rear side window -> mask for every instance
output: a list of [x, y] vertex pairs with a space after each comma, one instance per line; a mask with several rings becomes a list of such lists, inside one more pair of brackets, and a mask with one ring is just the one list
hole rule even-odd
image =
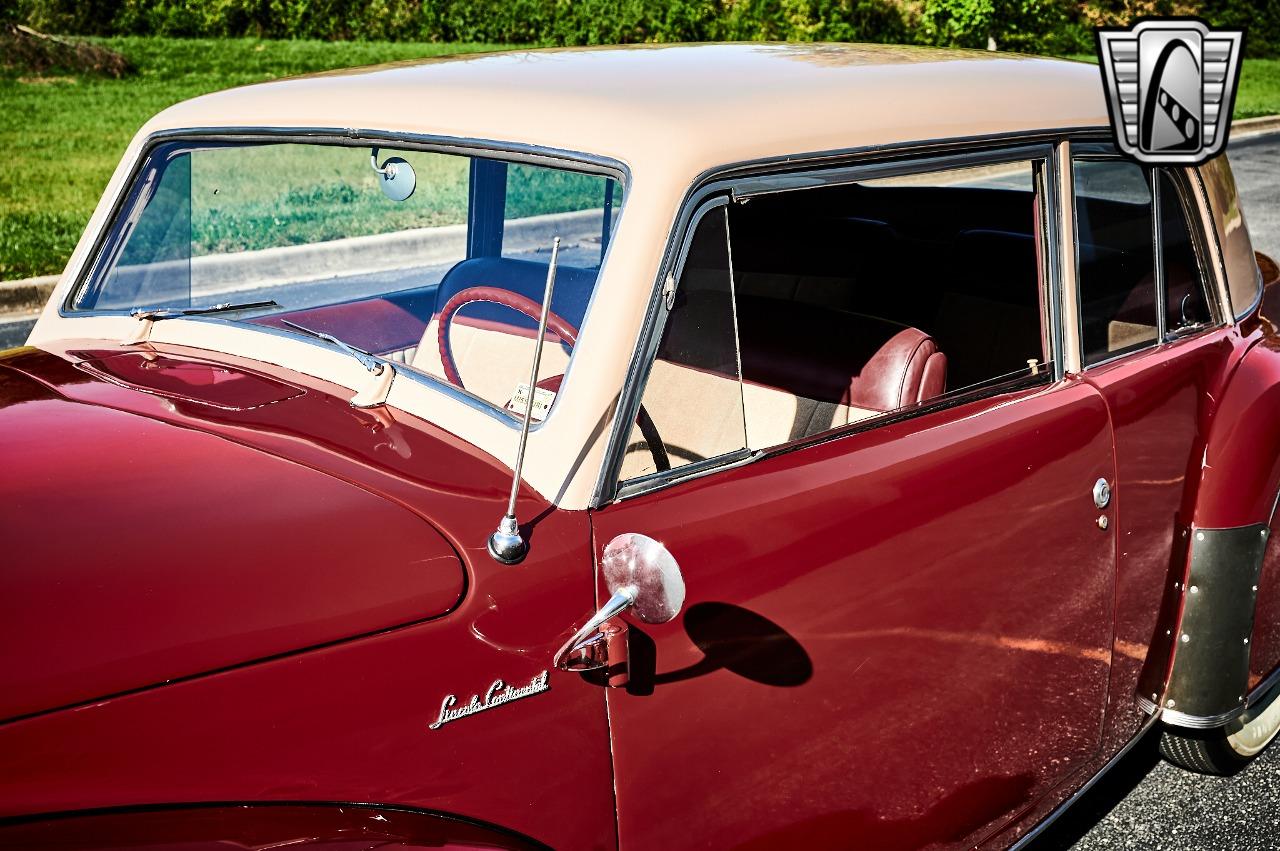
[[1158, 174], [1157, 194], [1160, 211], [1160, 232], [1161, 260], [1165, 293], [1165, 312], [1168, 334], [1175, 335], [1190, 332], [1211, 323], [1213, 319], [1205, 291], [1205, 282], [1199, 257], [1197, 244], [1193, 237], [1186, 197], [1173, 177], [1162, 169]]
[[1082, 345], [1086, 367], [1211, 325], [1215, 320], [1205, 286], [1204, 266], [1187, 196], [1176, 173], [1163, 169], [1152, 169], [1127, 160], [1111, 159], [1077, 159], [1073, 164]]
[[1077, 265], [1081, 303], [1082, 347], [1086, 366], [1153, 343], [1159, 337], [1154, 247], [1153, 196], [1146, 168], [1129, 161], [1113, 159], [1094, 161], [1076, 161], [1073, 166], [1077, 239]]

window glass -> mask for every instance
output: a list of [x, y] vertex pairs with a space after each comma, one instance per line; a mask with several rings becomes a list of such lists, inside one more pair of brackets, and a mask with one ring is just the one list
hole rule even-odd
[[1027, 161], [977, 168], [951, 169], [759, 197], [731, 208], [730, 219], [749, 449], [764, 449], [954, 394], [1049, 371], [1042, 333], [1042, 271], [1035, 167]]
[[525, 164], [509, 164], [508, 172], [502, 256], [530, 260], [548, 251], [545, 235], [547, 222], [555, 222], [562, 240], [560, 257], [562, 262], [581, 268], [598, 267], [602, 261], [622, 198], [621, 188], [616, 181], [602, 180], [596, 176]]
[[[553, 326], [539, 379], [543, 392], [534, 416], [546, 415], [563, 376], [597, 278], [605, 242], [622, 202], [617, 181], [597, 174], [435, 152], [311, 144], [171, 143], [157, 147], [148, 157], [89, 280], [69, 305], [71, 311], [173, 310], [272, 301], [262, 308], [221, 312], [217, 318], [304, 334], [296, 325], [335, 336], [344, 342], [458, 386], [496, 407], [507, 409], [527, 380], [553, 236], [563, 238], [552, 309], [560, 321]], [[372, 161], [381, 167], [393, 158], [413, 174], [413, 193], [396, 199]], [[490, 289], [477, 300], [477, 288]]]
[[633, 427], [626, 447], [621, 476], [623, 480], [720, 456], [746, 447], [741, 386], [738, 368], [725, 210], [713, 208], [698, 223], [642, 399], [642, 412]]
[[[759, 450], [811, 437], [854, 423], [983, 389], [1045, 379], [1051, 372], [1044, 334], [1041, 161], [1022, 161], [993, 166], [946, 170], [758, 196], [707, 216], [698, 229], [658, 358], [642, 398], [674, 466], [740, 449]], [[638, 425], [633, 428], [622, 478], [658, 469]], [[742, 391], [735, 386], [740, 362]]]
[[1212, 322], [1212, 318], [1206, 298], [1204, 281], [1187, 213], [1185, 198], [1172, 176], [1164, 170], [1159, 170], [1160, 235], [1163, 271], [1166, 294], [1166, 322], [1170, 335], [1187, 331]]
[[1079, 160], [1073, 163], [1077, 241], [1077, 265], [1081, 306], [1081, 329], [1085, 365], [1154, 343], [1158, 335], [1152, 196], [1148, 169], [1127, 160], [1110, 159], [1093, 161]]

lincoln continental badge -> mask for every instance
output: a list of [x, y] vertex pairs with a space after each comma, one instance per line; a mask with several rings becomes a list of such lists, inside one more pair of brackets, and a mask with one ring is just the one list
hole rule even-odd
[[500, 679], [494, 681], [481, 700], [479, 694], [473, 694], [469, 702], [463, 706], [455, 708], [458, 698], [452, 694], [447, 695], [442, 702], [438, 719], [427, 728], [435, 730], [449, 722], [503, 705], [510, 702], [535, 695], [549, 690], [548, 671], [545, 670], [536, 676], [526, 685], [517, 687], [509, 685]]

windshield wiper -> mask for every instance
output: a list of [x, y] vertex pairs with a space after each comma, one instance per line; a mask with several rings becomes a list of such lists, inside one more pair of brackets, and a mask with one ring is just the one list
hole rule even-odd
[[155, 322], [169, 319], [279, 306], [275, 300], [241, 303], [227, 302], [203, 308], [146, 308], [136, 307], [130, 310], [130, 316], [139, 321], [138, 329], [124, 341], [123, 345], [138, 345], [148, 343], [151, 330]]
[[330, 334], [305, 327], [285, 319], [280, 319], [280, 323], [316, 338], [330, 343], [350, 355], [357, 360], [373, 375], [381, 375], [385, 368], [385, 364], [375, 356], [368, 352], [350, 345]]
[[137, 307], [131, 309], [130, 314], [134, 318], [151, 322], [175, 318], [254, 309], [279, 306], [278, 302], [271, 300], [240, 303], [226, 302], [203, 308], [158, 308], [148, 309]]

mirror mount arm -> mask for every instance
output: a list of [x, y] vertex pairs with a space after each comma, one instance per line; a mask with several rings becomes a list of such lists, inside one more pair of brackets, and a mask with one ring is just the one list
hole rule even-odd
[[635, 604], [638, 591], [635, 586], [627, 586], [614, 592], [609, 600], [581, 627], [562, 645], [555, 655], [553, 662], [556, 668], [564, 670], [575, 670], [592, 669], [596, 666], [588, 660], [584, 660], [584, 664], [575, 664], [574, 655], [600, 640], [607, 640], [608, 636], [600, 629], [604, 624]]

